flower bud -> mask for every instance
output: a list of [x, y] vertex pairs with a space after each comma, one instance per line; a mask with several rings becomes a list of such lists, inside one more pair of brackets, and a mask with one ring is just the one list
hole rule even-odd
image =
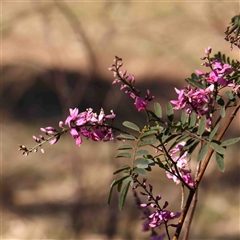
[[59, 127], [62, 128], [63, 128], [64, 122], [62, 121], [59, 122]]
[[47, 130], [44, 128], [40, 128], [40, 129], [43, 133], [47, 133]]

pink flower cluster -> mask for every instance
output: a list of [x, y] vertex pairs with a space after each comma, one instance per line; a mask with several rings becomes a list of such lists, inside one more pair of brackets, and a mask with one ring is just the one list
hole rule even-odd
[[[202, 65], [210, 68], [210, 72], [205, 72], [198, 70], [195, 71], [199, 76], [199, 84], [203, 84], [207, 87], [204, 89], [199, 88], [188, 85], [183, 89], [179, 90], [180, 89], [175, 88], [175, 90], [178, 95], [178, 99], [170, 101], [171, 103], [175, 105], [174, 109], [186, 109], [188, 114], [194, 111], [198, 117], [205, 115], [209, 117], [212, 112], [214, 106], [213, 97], [218, 91], [220, 89], [227, 86], [231, 87], [235, 87], [236, 84], [229, 80], [228, 79], [230, 75], [233, 71], [231, 65], [222, 63], [218, 60], [213, 60], [210, 56], [212, 50], [211, 46], [205, 49], [206, 56], [200, 59], [204, 60], [208, 59], [208, 62], [204, 62]], [[208, 118], [208, 125], [212, 120]]]
[[[65, 122], [61, 121], [59, 123], [59, 127], [62, 129], [59, 131], [52, 127], [41, 128], [39, 129], [49, 137], [46, 138], [41, 135], [37, 136], [32, 136], [37, 145], [31, 148], [28, 148], [24, 145], [19, 145], [19, 151], [23, 151], [23, 155], [28, 156], [28, 154], [32, 152], [36, 153], [40, 147], [41, 152], [44, 153], [44, 148], [43, 150], [42, 145], [48, 142], [52, 145], [58, 142], [62, 134], [63, 134], [69, 131], [72, 136], [75, 140], [77, 146], [81, 146], [82, 142], [82, 135], [88, 139], [90, 138], [94, 141], [99, 141], [101, 140], [106, 141], [110, 141], [114, 139], [112, 129], [106, 122], [107, 119], [113, 120], [116, 115], [111, 110], [111, 114], [107, 115], [106, 116], [102, 108], [99, 115], [93, 112], [91, 108], [90, 108], [83, 112], [79, 113], [79, 111], [76, 107], [75, 109], [70, 109], [70, 114], [67, 118]], [[67, 125], [67, 127], [64, 126]]]
[[140, 97], [140, 90], [136, 89], [134, 85], [135, 83], [135, 79], [134, 75], [128, 74], [126, 69], [123, 73], [120, 69], [122, 66], [123, 65], [122, 60], [121, 58], [116, 57], [114, 61], [115, 63], [108, 69], [113, 72], [114, 80], [112, 83], [113, 84], [120, 83], [120, 90], [121, 90], [125, 89], [125, 93], [129, 95], [135, 101], [134, 103], [138, 111], [146, 110], [147, 104], [147, 102], [152, 100], [155, 97], [150, 95], [150, 91], [148, 89], [145, 97], [145, 98]]
[[[227, 76], [233, 72], [233, 70], [229, 64], [222, 64], [219, 60], [215, 60], [210, 64], [206, 62], [203, 63], [203, 65], [207, 67], [211, 67], [212, 71], [209, 72], [209, 73], [198, 70], [196, 70], [196, 73], [201, 76], [204, 76], [207, 82], [211, 84], [213, 83], [217, 83], [222, 86], [234, 86], [236, 85], [231, 82], [227, 81], [226, 75]], [[201, 58], [204, 60], [207, 58]]]
[[[174, 213], [166, 209], [169, 204], [166, 200], [163, 206], [164, 207], [160, 207], [159, 201], [160, 201], [162, 197], [161, 195], [156, 195], [158, 196], [154, 197], [152, 192], [153, 190], [153, 186], [149, 184], [148, 183], [149, 187], [148, 189], [146, 182], [147, 180], [148, 179], [144, 178], [142, 183], [138, 182], [138, 184], [132, 189], [137, 189], [140, 185], [144, 190], [144, 192], [140, 192], [141, 195], [147, 196], [148, 202], [146, 203], [139, 203], [140, 207], [144, 209], [144, 214], [145, 212], [146, 219], [143, 224], [143, 231], [148, 231], [149, 229], [160, 228], [162, 224], [165, 224], [165, 228], [168, 221], [179, 217], [181, 213], [179, 212]], [[167, 226], [177, 227], [176, 226], [178, 225], [174, 224], [171, 224]], [[159, 239], [163, 239], [165, 234], [163, 235], [159, 236], [158, 235]], [[151, 212], [149, 208], [149, 207], [155, 210], [152, 214]], [[158, 236], [153, 236], [156, 237]]]
[[199, 88], [192, 88], [192, 86], [188, 85], [183, 89], [181, 90], [175, 88], [175, 90], [178, 95], [178, 100], [171, 100], [170, 102], [175, 105], [177, 105], [173, 108], [177, 110], [183, 109], [187, 109], [186, 110], [189, 115], [193, 110], [198, 116], [208, 115], [209, 113], [210, 108], [209, 108], [212, 103], [211, 98], [212, 100], [211, 94], [213, 93], [214, 89], [214, 85], [212, 84], [204, 90]]
[[187, 151], [185, 151], [183, 155], [179, 157], [179, 155], [183, 148], [186, 143], [187, 142], [182, 142], [178, 144], [177, 144], [175, 148], [174, 148], [169, 151], [169, 154], [176, 165], [176, 166], [178, 170], [178, 174], [175, 169], [175, 168], [168, 169], [170, 170], [166, 172], [167, 177], [172, 180], [177, 184], [179, 184], [181, 181], [178, 176], [179, 173], [181, 178], [185, 183], [192, 187], [193, 187], [195, 183], [192, 178], [191, 174], [191, 170], [186, 169], [187, 165], [188, 165], [187, 156]]
[[[79, 113], [79, 111], [76, 107], [75, 109], [70, 109], [70, 114], [67, 118], [65, 122], [65, 123], [70, 129], [70, 133], [75, 140], [76, 140], [76, 144], [77, 146], [81, 146], [82, 142], [82, 138], [81, 136], [92, 139], [94, 141], [98, 141], [102, 140], [105, 141], [109, 141], [114, 139], [112, 128], [110, 127], [105, 123], [106, 119], [110, 119], [112, 120], [114, 119], [116, 115], [112, 111], [110, 115], [105, 115], [105, 114], [102, 108], [98, 117], [97, 114], [93, 112], [91, 108], [90, 108], [83, 112]], [[63, 123], [60, 124], [63, 125]]]
[[[161, 209], [158, 209], [156, 204], [154, 203], [141, 204], [142, 207], [147, 207], [149, 206], [157, 210], [149, 216], [147, 222], [149, 227], [152, 228], [156, 228], [156, 227], [160, 228], [162, 224], [163, 224], [169, 221], [170, 220], [177, 218], [180, 216], [180, 212], [176, 212], [176, 213], [169, 211], [165, 209], [168, 205], [168, 204], [167, 200], [164, 205]], [[158, 202], [161, 198], [160, 194], [157, 199]], [[172, 225], [170, 226], [174, 226], [176, 225]]]
[[[52, 136], [55, 137], [50, 140], [49, 141], [50, 144], [52, 145], [58, 142], [58, 141], [60, 137], [60, 135], [56, 133], [58, 133], [58, 131], [53, 127], [50, 126], [45, 128], [40, 128], [40, 130], [48, 136]], [[39, 138], [38, 138], [34, 136], [33, 137], [33, 138], [38, 144], [41, 140], [45, 140], [45, 138], [43, 136], [39, 135]]]

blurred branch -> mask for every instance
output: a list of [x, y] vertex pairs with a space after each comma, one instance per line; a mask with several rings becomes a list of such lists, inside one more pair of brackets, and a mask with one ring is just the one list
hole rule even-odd
[[[14, 17], [9, 20], [6, 20], [2, 22], [0, 32], [1, 30], [2, 36], [2, 37], [6, 37], [7, 35], [11, 33], [11, 31], [14, 27], [16, 23], [19, 23], [19, 20], [26, 18], [32, 15], [34, 15], [34, 12], [31, 11], [31, 9], [27, 9], [20, 12], [17, 12]], [[44, 4], [44, 5], [38, 8], [42, 11], [50, 10], [49, 9], [54, 6], [53, 2], [49, 2], [51, 3]]]
[[[77, 106], [83, 97], [83, 95], [88, 85], [88, 81], [80, 81], [80, 76], [74, 87], [70, 89], [66, 76], [64, 72], [60, 70], [54, 73], [53, 79], [50, 80], [54, 82], [54, 88], [57, 92], [57, 95], [59, 99], [62, 108], [63, 114], [64, 116], [68, 114], [68, 109], [73, 106]], [[47, 14], [46, 10], [41, 8], [38, 2], [33, 2], [35, 10], [40, 14], [42, 15], [42, 19], [44, 30], [44, 34], [46, 38], [46, 42], [51, 52], [50, 57], [54, 55], [54, 61], [59, 61], [60, 57], [57, 57], [58, 53], [59, 52], [55, 50], [54, 42], [51, 37], [50, 20]], [[45, 78], [44, 79], [49, 86], [49, 78]], [[67, 18], [68, 20], [68, 15]]]
[[66, 18], [69, 22], [70, 25], [75, 33], [78, 40], [80, 42], [82, 41], [88, 53], [90, 70], [92, 76], [95, 76], [95, 72], [97, 68], [97, 60], [91, 45], [82, 26], [80, 21], [76, 16], [74, 13], [66, 3], [57, 1], [55, 3], [58, 8]]

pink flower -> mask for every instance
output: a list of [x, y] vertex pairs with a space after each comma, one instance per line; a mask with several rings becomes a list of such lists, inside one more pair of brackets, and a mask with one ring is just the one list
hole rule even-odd
[[208, 55], [211, 53], [212, 49], [209, 45], [208, 48], [205, 49], [205, 54]]
[[175, 105], [174, 109], [186, 109], [188, 114], [189, 114], [193, 111], [194, 111], [200, 116], [208, 114], [209, 107], [208, 106], [211, 102], [211, 94], [214, 89], [214, 85], [209, 87], [205, 89], [193, 88], [189, 85], [184, 88], [185, 89], [179, 90], [176, 87], [175, 90], [178, 95], [178, 100], [171, 100], [170, 102]]
[[208, 78], [206, 78], [207, 82], [212, 83], [218, 82], [220, 85], [225, 86], [226, 86], [227, 81], [226, 80], [226, 79], [222, 77], [222, 74], [219, 74], [218, 71], [214, 70], [212, 71], [211, 71]]
[[105, 110], [101, 109], [99, 114], [97, 117], [97, 113], [93, 113], [93, 109], [90, 108], [83, 112], [79, 113], [77, 112], [79, 112], [77, 108], [74, 109], [70, 109], [70, 116], [68, 116], [65, 122], [65, 124], [69, 126], [70, 130], [70, 133], [75, 140], [76, 140], [76, 144], [77, 146], [81, 146], [82, 142], [82, 140], [81, 136], [92, 139], [94, 141], [101, 141], [99, 140], [108, 141], [113, 140], [114, 138], [112, 131], [112, 129], [105, 123], [106, 119], [108, 119], [113, 120], [116, 116], [113, 112], [112, 110], [110, 115], [105, 115], [104, 111]]
[[75, 120], [76, 119], [78, 115], [78, 111], [79, 111], [77, 108], [73, 109], [70, 108], [70, 110], [69, 108], [70, 114], [67, 118], [65, 122], [66, 125], [69, 125], [70, 128], [70, 122]]
[[136, 107], [138, 110], [139, 111], [145, 110], [147, 105], [147, 102], [143, 99], [139, 97], [136, 97], [135, 102]]
[[[184, 169], [186, 168], [188, 164], [187, 155], [187, 151], [185, 151], [179, 158], [179, 155], [181, 152], [186, 143], [187, 142], [182, 142], [178, 144], [175, 147], [169, 151], [169, 155], [170, 155], [173, 161], [177, 163], [178, 172], [180, 175], [180, 176], [184, 181], [184, 182], [190, 186], [194, 186], [195, 183], [192, 178], [190, 170]], [[167, 178], [174, 181], [177, 185], [178, 184], [181, 182], [179, 177], [178, 176], [176, 171], [175, 168], [169, 169], [166, 173]]]
[[199, 70], [195, 70], [198, 75], [206, 75], [206, 72], [201, 71]]

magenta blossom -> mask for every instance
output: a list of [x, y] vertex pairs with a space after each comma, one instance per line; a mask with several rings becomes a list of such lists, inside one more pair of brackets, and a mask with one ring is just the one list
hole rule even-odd
[[184, 88], [184, 89], [180, 90], [176, 88], [175, 89], [175, 90], [178, 95], [178, 100], [171, 100], [170, 102], [175, 105], [174, 109], [186, 109], [188, 114], [189, 114], [193, 111], [197, 113], [197, 115], [201, 116], [210, 114], [209, 113], [209, 105], [212, 104], [212, 99], [211, 95], [214, 90], [214, 85], [212, 84], [204, 90], [205, 89], [193, 88], [189, 85]]
[[111, 128], [105, 123], [106, 119], [112, 119], [112, 121], [115, 117], [115, 115], [112, 110], [110, 115], [105, 115], [105, 114], [102, 108], [98, 117], [97, 114], [93, 112], [91, 108], [88, 109], [84, 112], [79, 113], [79, 111], [76, 107], [75, 109], [70, 109], [70, 114], [67, 118], [65, 122], [65, 123], [70, 129], [70, 133], [75, 140], [77, 146], [81, 146], [82, 142], [82, 136], [86, 137], [88, 140], [89, 138], [95, 141], [110, 141], [114, 139], [113, 133]]
[[147, 102], [152, 100], [155, 97], [150, 95], [150, 90], [146, 91], [145, 99], [143, 99], [140, 95], [140, 90], [138, 90], [135, 86], [135, 79], [134, 75], [128, 74], [127, 75], [127, 70], [121, 71], [120, 69], [122, 66], [122, 59], [117, 57], [115, 57], [114, 63], [111, 68], [108, 69], [113, 72], [114, 80], [111, 84], [115, 84], [120, 83], [120, 90], [125, 90], [125, 93], [135, 100], [135, 102], [134, 103], [138, 111], [146, 110], [147, 104]]
[[195, 183], [192, 178], [191, 174], [191, 170], [185, 169], [186, 168], [188, 164], [187, 155], [187, 151], [185, 151], [179, 158], [179, 155], [186, 143], [187, 142], [182, 142], [178, 144], [174, 148], [169, 151], [169, 154], [174, 162], [175, 162], [178, 169], [178, 174], [176, 171], [174, 167], [170, 168], [166, 173], [167, 177], [172, 180], [177, 184], [179, 184], [181, 181], [178, 175], [179, 174], [183, 181], [190, 186], [193, 187]]
[[141, 111], [146, 109], [147, 103], [145, 100], [139, 97], [136, 97], [135, 102], [136, 107], [138, 111]]

